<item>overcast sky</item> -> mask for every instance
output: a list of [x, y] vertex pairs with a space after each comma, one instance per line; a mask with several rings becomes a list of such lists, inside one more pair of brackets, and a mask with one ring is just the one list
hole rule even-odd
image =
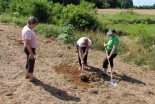
[[133, 4], [136, 6], [151, 5], [155, 4], [155, 0], [133, 0]]

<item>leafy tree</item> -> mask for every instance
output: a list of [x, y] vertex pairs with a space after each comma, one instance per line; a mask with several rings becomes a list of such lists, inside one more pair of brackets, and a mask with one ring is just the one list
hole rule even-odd
[[120, 6], [118, 7], [123, 8], [129, 8], [133, 7], [133, 3], [132, 0], [118, 0], [118, 2]]
[[55, 3], [59, 3], [64, 5], [71, 4], [78, 5], [80, 2], [80, 0], [47, 0], [49, 1], [53, 1]]

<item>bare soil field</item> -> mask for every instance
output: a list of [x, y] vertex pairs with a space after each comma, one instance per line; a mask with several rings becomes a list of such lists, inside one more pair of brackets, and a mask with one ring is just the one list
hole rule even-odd
[[[127, 9], [98, 9], [98, 13], [105, 14], [114, 14], [119, 13], [125, 11], [127, 11]], [[155, 15], [155, 9], [138, 9], [136, 10], [132, 10], [136, 13], [143, 14]]]
[[118, 87], [114, 87], [109, 84], [109, 78], [105, 79], [102, 75], [102, 65], [103, 59], [106, 55], [105, 53], [93, 50], [90, 50], [88, 59], [89, 67], [87, 70], [84, 70], [85, 74], [89, 77], [89, 82], [82, 82], [80, 79], [80, 73], [77, 66], [77, 55], [76, 48], [73, 46], [67, 49], [62, 43], [53, 38], [46, 38], [40, 35], [37, 36], [37, 44], [38, 42], [37, 50], [35, 70], [35, 74], [36, 82], [32, 83], [27, 80], [24, 75], [26, 56], [23, 51], [23, 44], [21, 38], [21, 32], [22, 28], [17, 27], [7, 24], [2, 24], [1, 22], [0, 27], [0, 104], [155, 104], [155, 71], [143, 69], [135, 65], [131, 65], [123, 62], [119, 55], [114, 61], [115, 64], [114, 69], [114, 81], [118, 83]]

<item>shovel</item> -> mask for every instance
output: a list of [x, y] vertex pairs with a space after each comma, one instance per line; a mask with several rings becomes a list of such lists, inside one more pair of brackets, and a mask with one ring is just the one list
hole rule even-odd
[[88, 82], [89, 80], [87, 76], [83, 74], [84, 66], [83, 62], [82, 65], [82, 66], [80, 79], [85, 82]]
[[[113, 71], [109, 60], [108, 58], [108, 62], [110, 66], [111, 71], [111, 75], [110, 84], [115, 87], [119, 86], [118, 85], [117, 83], [113, 81]], [[106, 47], [105, 48], [106, 52], [106, 53], [108, 57], [108, 53]]]
[[112, 67], [111, 67], [109, 59], [108, 58], [108, 62], [110, 66], [111, 70], [111, 75], [110, 84], [115, 87], [119, 86], [118, 85], [117, 83], [113, 81], [113, 74]]

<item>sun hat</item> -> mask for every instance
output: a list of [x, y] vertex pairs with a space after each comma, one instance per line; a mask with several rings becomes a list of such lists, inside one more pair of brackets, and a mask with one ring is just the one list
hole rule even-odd
[[117, 32], [113, 29], [109, 29], [107, 33], [107, 35], [112, 35], [110, 34], [115, 33]]

